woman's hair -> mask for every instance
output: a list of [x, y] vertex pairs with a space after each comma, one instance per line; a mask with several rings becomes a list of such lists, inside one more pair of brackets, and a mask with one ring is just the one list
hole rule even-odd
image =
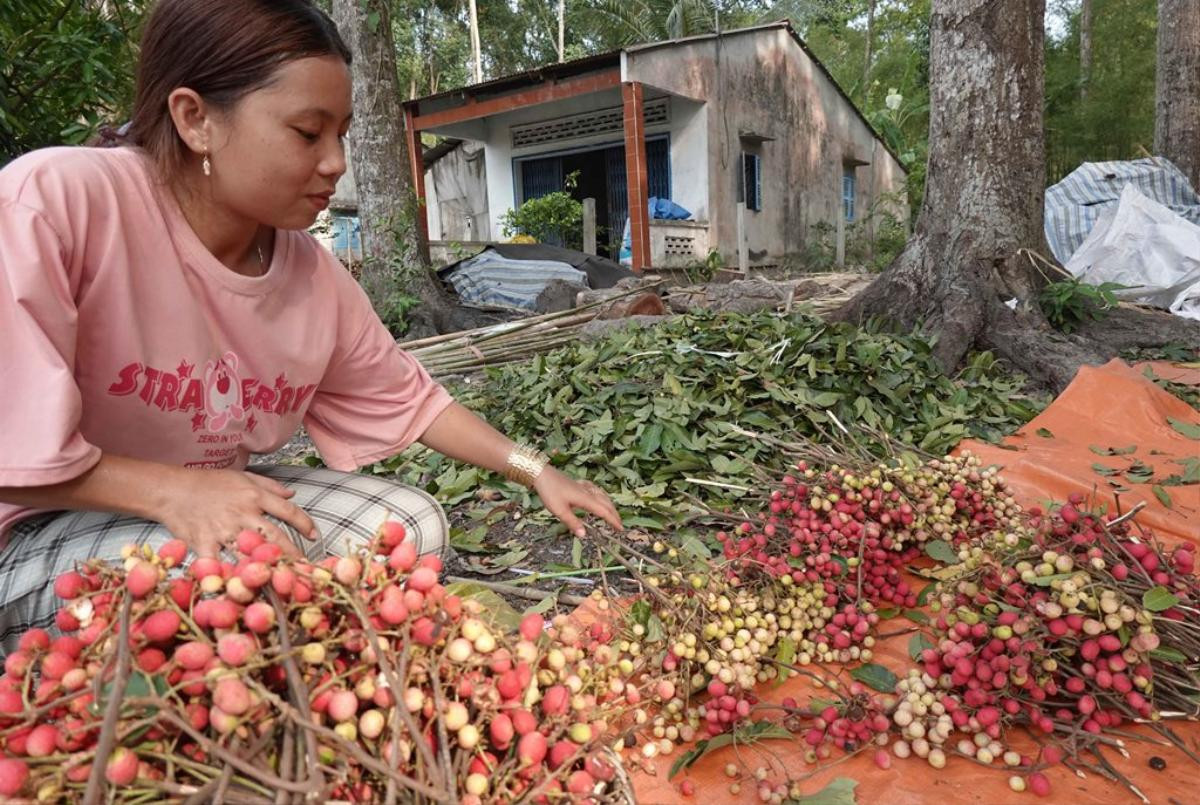
[[[230, 110], [244, 95], [271, 84], [278, 68], [290, 61], [308, 57], [335, 56], [350, 64], [351, 54], [330, 18], [309, 0], [160, 0], [150, 14], [141, 38], [136, 90], [132, 118], [119, 134], [119, 139], [142, 148], [151, 156], [165, 177], [174, 175], [188, 159], [189, 151], [179, 136], [168, 109], [168, 96], [179, 87], [190, 88], [219, 110]], [[118, 134], [109, 130], [100, 139], [106, 144]]]

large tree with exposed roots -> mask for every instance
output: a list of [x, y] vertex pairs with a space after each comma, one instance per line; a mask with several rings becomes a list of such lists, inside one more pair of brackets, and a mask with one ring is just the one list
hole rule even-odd
[[902, 327], [919, 327], [936, 339], [935, 354], [947, 371], [956, 367], [970, 350], [988, 349], [1029, 375], [1034, 382], [1057, 391], [1066, 386], [1082, 364], [1100, 364], [1128, 348], [1176, 342], [1200, 348], [1200, 325], [1162, 312], [1122, 307], [1068, 335], [1053, 328], [1039, 309], [1038, 295], [1046, 280], [1033, 255], [1047, 254], [1043, 232], [1045, 173], [1043, 113], [1044, 85], [1044, 0], [933, 0], [931, 21], [929, 157], [925, 195], [913, 236], [889, 268], [838, 314], [842, 319], [858, 321], [880, 316]]

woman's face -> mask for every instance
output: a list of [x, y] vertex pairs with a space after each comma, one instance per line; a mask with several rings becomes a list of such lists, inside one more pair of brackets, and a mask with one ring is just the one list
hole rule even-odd
[[347, 65], [339, 58], [328, 56], [293, 60], [279, 68], [271, 85], [244, 96], [226, 115], [213, 115], [210, 143], [211, 175], [200, 179], [210, 185], [213, 200], [232, 211], [265, 225], [285, 229], [307, 229], [326, 206], [340, 176], [347, 170], [343, 142], [351, 117], [351, 81]]

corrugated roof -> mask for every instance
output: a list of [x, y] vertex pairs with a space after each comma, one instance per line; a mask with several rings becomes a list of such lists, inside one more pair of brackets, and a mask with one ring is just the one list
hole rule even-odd
[[619, 65], [621, 53], [635, 53], [684, 44], [780, 29], [786, 30], [814, 64], [827, 78], [862, 122], [903, 170], [907, 171], [904, 163], [861, 110], [848, 95], [818, 57], [803, 40], [787, 18], [777, 21], [726, 31], [712, 32], [669, 40], [631, 45], [622, 49], [555, 64], [407, 101], [405, 106], [418, 104], [425, 101], [457, 97], [465, 98], [473, 95], [498, 93], [544, 82], [550, 79], [567, 77]]
[[569, 77], [610, 67], [619, 66], [621, 51], [618, 50], [553, 64], [475, 84], [469, 85], [406, 101], [405, 106], [436, 100], [458, 97], [463, 98], [474, 95], [499, 93], [545, 82], [550, 79]]
[[674, 39], [643, 43], [628, 46], [623, 49], [627, 52], [639, 52], [664, 47], [738, 35], [774, 29], [785, 28], [791, 29], [790, 20], [785, 19], [777, 21], [723, 31], [698, 34]]

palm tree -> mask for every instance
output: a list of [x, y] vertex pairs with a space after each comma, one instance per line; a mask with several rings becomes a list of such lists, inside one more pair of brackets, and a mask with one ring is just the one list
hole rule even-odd
[[713, 0], [593, 0], [580, 12], [598, 45], [613, 48], [639, 43], [669, 40], [713, 31], [717, 6]]

